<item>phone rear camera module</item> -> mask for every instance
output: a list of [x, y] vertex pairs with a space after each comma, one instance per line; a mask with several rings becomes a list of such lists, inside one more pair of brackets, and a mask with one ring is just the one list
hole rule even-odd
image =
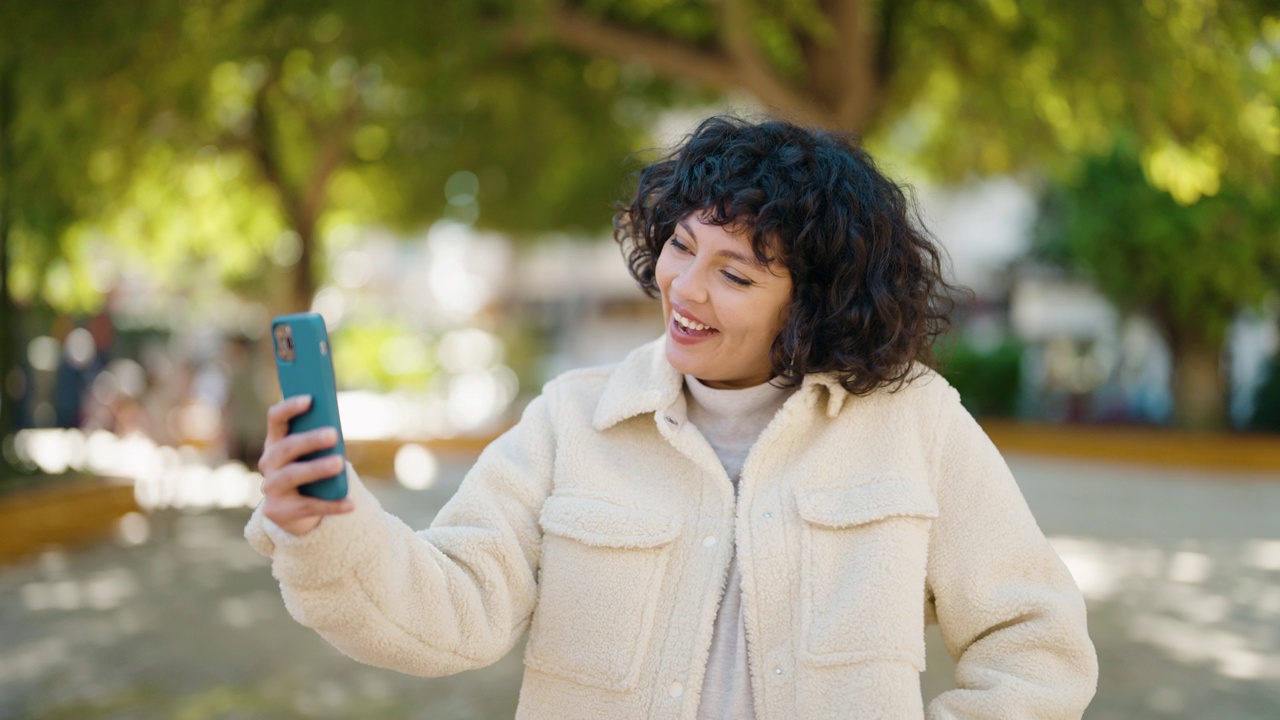
[[276, 350], [278, 358], [283, 362], [293, 362], [296, 356], [292, 333], [292, 327], [286, 324], [278, 324], [273, 328], [273, 332], [276, 342]]

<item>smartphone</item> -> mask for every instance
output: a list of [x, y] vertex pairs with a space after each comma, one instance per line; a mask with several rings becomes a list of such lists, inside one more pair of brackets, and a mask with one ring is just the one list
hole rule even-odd
[[[336, 446], [304, 455], [299, 459], [305, 461], [335, 454], [345, 457], [337, 400], [335, 376], [331, 356], [331, 347], [323, 318], [314, 312], [278, 316], [272, 320], [272, 333], [278, 377], [283, 397], [287, 398], [298, 395], [311, 395], [311, 406], [303, 413], [292, 418], [289, 424], [289, 434], [332, 426], [339, 432]], [[307, 496], [331, 500], [346, 498], [347, 480], [345, 468], [337, 475], [300, 486], [299, 492]]]

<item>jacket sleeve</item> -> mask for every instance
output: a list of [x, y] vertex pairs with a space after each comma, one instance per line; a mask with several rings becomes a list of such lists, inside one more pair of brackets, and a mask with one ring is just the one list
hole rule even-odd
[[279, 582], [287, 609], [299, 623], [312, 628], [343, 653], [365, 663], [421, 676], [441, 676], [488, 665], [504, 656], [525, 632], [535, 603], [541, 536], [538, 518], [544, 499], [550, 492], [555, 443], [546, 399], [540, 396], [529, 405], [519, 423], [488, 446], [429, 529], [414, 533], [403, 521], [384, 511], [348, 465], [353, 512], [325, 517], [318, 527], [303, 536], [292, 536], [256, 510], [244, 533], [256, 550], [272, 558], [272, 572]]
[[960, 405], [958, 394], [949, 387], [939, 425], [939, 470], [935, 489], [940, 511], [933, 525], [928, 568], [928, 588], [947, 650], [956, 661], [955, 688], [936, 697], [926, 710], [929, 720], [996, 718], [1080, 719], [1095, 691], [1098, 671], [1095, 650], [1088, 636], [1084, 600], [1068, 571], [1038, 527], [1002, 457], [972, 416]]

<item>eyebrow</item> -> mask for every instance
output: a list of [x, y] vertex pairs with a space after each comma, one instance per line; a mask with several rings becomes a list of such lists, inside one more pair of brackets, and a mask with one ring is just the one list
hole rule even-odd
[[[726, 249], [716, 252], [717, 256], [730, 258], [748, 264], [748, 265], [762, 268], [767, 267], [757, 259], [753, 257], [750, 258], [736, 251]], [[696, 234], [688, 224], [683, 220], [678, 223], [696, 242], [697, 239]]]

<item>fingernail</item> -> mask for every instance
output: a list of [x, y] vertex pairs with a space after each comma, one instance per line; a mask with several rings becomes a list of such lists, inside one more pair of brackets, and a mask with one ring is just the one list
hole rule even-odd
[[332, 442], [336, 442], [338, 438], [338, 433], [336, 428], [328, 428], [326, 431], [324, 436], [326, 440]]
[[311, 400], [311, 395], [300, 395], [295, 397], [295, 403], [299, 405], [305, 405], [309, 404]]

